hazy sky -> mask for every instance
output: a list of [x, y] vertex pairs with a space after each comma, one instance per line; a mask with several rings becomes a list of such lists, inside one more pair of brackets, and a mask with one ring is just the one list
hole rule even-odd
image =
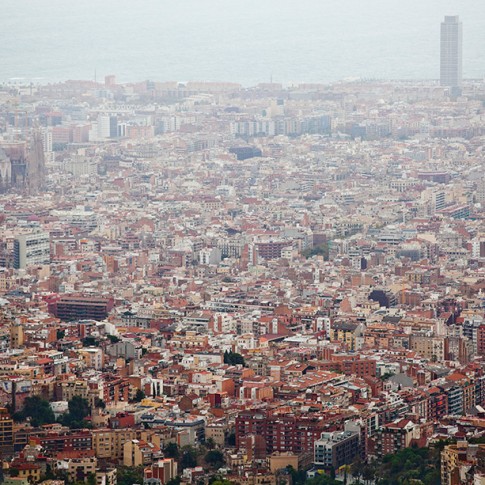
[[0, 21], [0, 79], [19, 77], [59, 80], [70, 78], [93, 78], [95, 69], [100, 77], [113, 72], [122, 81], [150, 79], [157, 80], [228, 80], [251, 84], [272, 79], [286, 83], [304, 81], [332, 81], [351, 76], [378, 78], [439, 78], [439, 25], [445, 15], [461, 15], [464, 33], [464, 77], [485, 77], [485, 2], [477, 0], [258, 0], [138, 0], [1, 0], [2, 15]]

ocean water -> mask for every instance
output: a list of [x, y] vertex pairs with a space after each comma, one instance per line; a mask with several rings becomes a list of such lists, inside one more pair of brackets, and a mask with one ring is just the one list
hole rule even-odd
[[168, 81], [234, 81], [249, 86], [261, 82], [330, 82], [349, 77], [388, 79], [437, 79], [439, 75], [439, 39], [440, 23], [445, 15], [459, 15], [464, 25], [463, 72], [465, 78], [483, 78], [485, 74], [485, 2], [480, 0], [34, 0], [0, 0], [0, 82], [19, 77], [41, 83], [72, 79], [102, 79], [107, 74], [115, 74], [120, 82], [145, 80]]

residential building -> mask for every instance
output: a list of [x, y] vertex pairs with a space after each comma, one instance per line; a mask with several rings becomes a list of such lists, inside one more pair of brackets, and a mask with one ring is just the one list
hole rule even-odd
[[314, 464], [318, 467], [322, 467], [326, 469], [337, 469], [343, 465], [350, 464], [360, 452], [360, 440], [359, 433], [348, 431], [338, 431], [334, 432], [326, 432], [322, 433], [319, 439], [314, 442]]
[[29, 266], [36, 265], [49, 264], [50, 260], [50, 237], [48, 233], [39, 231], [28, 234], [22, 234], [17, 236], [14, 241], [14, 267], [17, 269], [24, 269]]

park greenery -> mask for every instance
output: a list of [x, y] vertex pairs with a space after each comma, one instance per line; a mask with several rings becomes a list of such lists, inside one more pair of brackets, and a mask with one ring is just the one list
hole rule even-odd
[[369, 462], [364, 462], [359, 459], [355, 460], [350, 467], [350, 473], [354, 479], [361, 483], [367, 484], [386, 485], [405, 485], [409, 484], [436, 485], [440, 485], [440, 454], [446, 442], [442, 442], [430, 447], [417, 448], [413, 447], [400, 450], [396, 453], [391, 455], [386, 455], [376, 460]]
[[386, 455], [373, 461], [362, 461], [359, 456], [345, 471], [336, 481], [334, 473], [317, 473], [314, 478], [307, 478], [306, 471], [296, 470], [290, 466], [286, 469], [285, 473], [291, 476], [291, 484], [296, 485], [340, 485], [344, 483], [350, 483], [366, 485], [440, 485], [440, 453], [448, 442], [442, 441], [430, 447], [418, 448], [405, 448], [392, 455]]

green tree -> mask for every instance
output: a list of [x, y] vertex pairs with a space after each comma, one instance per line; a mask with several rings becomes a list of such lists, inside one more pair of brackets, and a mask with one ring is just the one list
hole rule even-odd
[[69, 414], [77, 421], [81, 421], [85, 418], [90, 415], [90, 408], [89, 404], [87, 400], [79, 396], [74, 396], [68, 403]]
[[180, 485], [181, 481], [180, 475], [170, 480], [165, 484], [167, 485]]
[[303, 256], [307, 259], [314, 256], [319, 255], [323, 256], [324, 260], [328, 262], [329, 256], [329, 247], [328, 242], [320, 245], [315, 246], [311, 248], [306, 249], [302, 252], [302, 256]]
[[96, 338], [92, 336], [88, 336], [84, 338], [83, 337], [82, 342], [83, 346], [86, 347], [97, 346], [98, 344], [98, 342]]
[[305, 483], [306, 481], [306, 472], [303, 470], [296, 470], [293, 466], [289, 465], [286, 468], [286, 469], [288, 473], [291, 477], [291, 483], [294, 485], [301, 485]]
[[374, 467], [368, 464], [369, 465], [364, 466], [362, 472], [362, 477], [365, 483], [368, 483], [375, 478], [375, 471]]
[[225, 440], [228, 447], [235, 447], [236, 443], [236, 438], [235, 433], [236, 432], [232, 431], [228, 433]]
[[142, 484], [144, 477], [144, 467], [142, 466], [135, 467], [119, 466], [117, 469], [117, 481], [118, 485], [125, 485]]
[[332, 477], [324, 473], [320, 474], [317, 474], [314, 478], [310, 479], [309, 479], [304, 483], [307, 485], [342, 485], [342, 482], [340, 482], [336, 480]]
[[205, 442], [205, 446], [210, 450], [214, 449], [216, 446], [216, 444], [213, 438], [207, 438]]
[[57, 330], [56, 335], [57, 340], [62, 340], [65, 336], [65, 332], [66, 334], [65, 330]]
[[232, 365], [236, 365], [241, 364], [239, 365], [245, 366], [245, 361], [242, 355], [241, 354], [230, 351], [225, 351], [224, 354], [224, 363]]
[[358, 456], [353, 462], [350, 467], [350, 472], [353, 477], [359, 481], [360, 481], [360, 477], [362, 476], [364, 467], [365, 465], [361, 458]]
[[187, 468], [192, 468], [196, 466], [197, 466], [197, 458], [195, 450], [191, 447], [186, 447], [183, 451], [180, 458], [180, 463], [181, 470], [183, 470]]
[[374, 480], [377, 478], [379, 485], [393, 484], [400, 483], [404, 484], [419, 481], [425, 485], [438, 485], [440, 482], [440, 452], [443, 446], [439, 443], [430, 448], [409, 448], [403, 449], [392, 455], [387, 455], [377, 460], [371, 466], [375, 469], [375, 473], [368, 472], [363, 474], [365, 480]]
[[68, 403], [68, 413], [64, 415], [61, 419], [62, 424], [66, 425], [72, 429], [75, 429], [87, 427], [91, 424], [84, 419], [90, 416], [91, 412], [89, 404], [87, 400], [79, 396], [74, 396]]
[[50, 406], [49, 402], [38, 396], [33, 396], [25, 399], [23, 408], [20, 412], [14, 413], [13, 417], [15, 421], [23, 421], [30, 417], [32, 426], [36, 427], [46, 424], [51, 424], [55, 422], [55, 416]]
[[46, 465], [46, 469], [45, 474], [42, 478], [44, 479], [42, 480], [51, 480], [55, 479], [55, 475], [52, 469], [52, 466], [48, 463]]
[[120, 342], [120, 338], [116, 337], [118, 336], [112, 335], [107, 335], [108, 340], [109, 339], [112, 344], [116, 344], [116, 343]]
[[222, 452], [218, 450], [211, 450], [206, 454], [204, 458], [205, 462], [211, 466], [216, 469], [220, 468], [224, 465], [225, 461], [224, 456]]
[[142, 390], [138, 389], [135, 395], [134, 402], [141, 402], [146, 396], [144, 392]]
[[164, 451], [164, 455], [168, 458], [172, 458], [177, 459], [179, 458], [179, 448], [177, 444], [173, 442], [169, 442], [165, 447], [163, 451]]

